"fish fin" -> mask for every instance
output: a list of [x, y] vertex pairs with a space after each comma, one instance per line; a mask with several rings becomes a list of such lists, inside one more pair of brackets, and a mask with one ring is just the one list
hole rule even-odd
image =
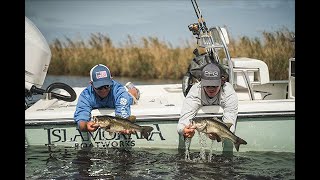
[[221, 142], [221, 137], [217, 135], [216, 138], [217, 142]]
[[136, 116], [132, 115], [127, 118], [130, 122], [136, 122]]
[[230, 128], [230, 127], [234, 124], [230, 123], [224, 123], [228, 128], [229, 130]]
[[118, 114], [114, 116], [114, 117], [122, 119], [124, 119], [119, 115]]
[[248, 143], [246, 141], [238, 137], [237, 136], [236, 142], [234, 144], [237, 151], [239, 151], [239, 147], [241, 143], [242, 144], [246, 145]]
[[209, 134], [211, 133], [207, 134], [208, 135], [206, 136], [212, 140], [217, 140], [217, 142], [221, 142], [222, 138], [218, 135], [219, 134], [213, 133], [214, 137], [214, 139], [212, 139], [209, 137]]
[[212, 117], [212, 119], [218, 121], [222, 121], [220, 119], [216, 117]]
[[148, 138], [150, 134], [153, 129], [153, 127], [149, 126], [141, 126], [141, 132], [142, 136], [146, 139], [148, 139]]
[[214, 117], [211, 119], [219, 122], [220, 122], [224, 125], [230, 130], [230, 128], [233, 124], [234, 123], [226, 122], [225, 122], [221, 120], [216, 117]]

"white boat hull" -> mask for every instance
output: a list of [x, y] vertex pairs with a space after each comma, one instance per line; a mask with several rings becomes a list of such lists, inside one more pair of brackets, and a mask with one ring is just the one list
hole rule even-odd
[[[154, 129], [148, 139], [143, 139], [140, 134], [133, 135], [129, 138], [122, 135], [109, 134], [102, 129], [92, 133], [84, 132], [79, 131], [73, 119], [76, 102], [67, 102], [55, 99], [42, 99], [25, 111], [25, 127], [26, 141], [28, 145], [55, 146], [66, 146], [80, 148], [90, 146], [101, 148], [115, 147], [120, 148], [129, 146], [133, 148], [158, 148], [181, 149], [185, 148], [184, 140], [178, 134], [176, 129], [182, 105], [183, 95], [179, 84], [172, 84], [170, 85], [145, 85], [137, 86], [141, 92], [141, 98], [138, 104], [131, 107], [132, 115], [136, 115], [138, 124], [152, 126]], [[247, 141], [248, 145], [240, 145], [239, 151], [262, 151], [291, 152], [295, 152], [295, 103], [294, 99], [239, 101], [239, 111], [236, 131], [236, 135]], [[222, 116], [222, 109], [220, 106], [203, 106], [196, 116], [203, 117]], [[114, 109], [96, 109], [92, 111], [92, 115], [114, 115]], [[218, 150], [225, 151], [235, 151], [234, 147], [230, 146], [230, 142], [223, 146], [215, 141], [214, 147]], [[201, 148], [200, 141], [200, 136], [196, 133], [192, 141], [190, 148], [195, 150]], [[212, 141], [206, 138], [206, 143], [208, 147], [211, 145]], [[83, 88], [74, 88], [78, 95]]]
[[[121, 148], [125, 147], [142, 148], [161, 148], [172, 149], [183, 148], [185, 147], [183, 138], [180, 138], [176, 130], [177, 125], [177, 121], [173, 120], [153, 120], [151, 121], [140, 122], [137, 124], [152, 126], [154, 129], [148, 139], [143, 139], [140, 133], [127, 137], [117, 134], [110, 134], [102, 129], [100, 129], [92, 133], [79, 131], [74, 123], [48, 123], [49, 124], [42, 123], [31, 125], [27, 125], [25, 130], [27, 145], [54, 146], [65, 146], [79, 148], [87, 147], [89, 146], [101, 148], [109, 148], [114, 147]], [[240, 145], [239, 151], [263, 151], [286, 152], [295, 152], [295, 119], [292, 117], [276, 117], [270, 118], [262, 117], [260, 118], [239, 118], [237, 125], [236, 135], [246, 140], [248, 144], [246, 145]], [[190, 149], [198, 149], [201, 147], [199, 134], [197, 132], [191, 142]], [[223, 150], [222, 143], [215, 143], [216, 150]], [[206, 138], [206, 142], [207, 146], [211, 144], [211, 140]], [[225, 151], [230, 151], [230, 148], [225, 148]]]

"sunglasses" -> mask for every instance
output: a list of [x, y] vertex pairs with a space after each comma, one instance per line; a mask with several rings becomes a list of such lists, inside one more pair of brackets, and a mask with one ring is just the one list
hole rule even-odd
[[204, 86], [204, 87], [209, 89], [214, 88], [220, 87], [218, 86]]
[[98, 88], [94, 88], [98, 90], [99, 90], [111, 88], [111, 85], [104, 85], [106, 86], [102, 86]]

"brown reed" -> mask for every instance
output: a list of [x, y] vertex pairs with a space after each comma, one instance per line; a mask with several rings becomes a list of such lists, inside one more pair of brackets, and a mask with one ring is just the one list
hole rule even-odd
[[[63, 40], [56, 39], [49, 45], [52, 53], [52, 57], [48, 73], [52, 75], [72, 75], [89, 76], [89, 72], [92, 67], [99, 63], [107, 65], [110, 69], [113, 76], [120, 77], [136, 77], [146, 79], [181, 79], [185, 73], [190, 62], [194, 56], [192, 52], [196, 46], [193, 40], [186, 40], [181, 46], [175, 47], [168, 43], [161, 41], [156, 37], [144, 37], [138, 40], [134, 39], [131, 35], [127, 35], [127, 41], [117, 47], [113, 45], [112, 41], [108, 36], [101, 33], [93, 33], [87, 41], [81, 39], [73, 40], [67, 37]], [[285, 29], [274, 32], [263, 32], [263, 39], [255, 38], [251, 39], [245, 36], [237, 40], [230, 38], [229, 50], [231, 57], [247, 57], [259, 59], [267, 63], [269, 67], [271, 80], [283, 80], [288, 78], [288, 60], [294, 53], [294, 48], [290, 40], [292, 32]]]

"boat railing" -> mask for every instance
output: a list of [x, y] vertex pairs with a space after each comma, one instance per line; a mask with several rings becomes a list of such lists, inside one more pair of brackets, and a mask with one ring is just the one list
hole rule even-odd
[[255, 100], [255, 99], [252, 83], [248, 74], [249, 70], [251, 72], [259, 71], [259, 69], [239, 69], [235, 68], [234, 67], [233, 72], [237, 72], [242, 74], [242, 76], [244, 79], [246, 86], [248, 90], [250, 100]]
[[[228, 32], [225, 27], [214, 26], [209, 29], [210, 36], [204, 34], [200, 35], [200, 40], [199, 47], [205, 47], [207, 52], [213, 52], [213, 55], [219, 64], [226, 69], [229, 75], [229, 82], [236, 88], [239, 84], [239, 78], [242, 78], [240, 86], [247, 88], [247, 92], [250, 100], [256, 100], [255, 95], [258, 91], [255, 91], [253, 87], [254, 85], [258, 85], [265, 84], [269, 82], [269, 71], [267, 65], [262, 61], [257, 59], [247, 58], [231, 58], [228, 48], [229, 42]], [[259, 91], [261, 93], [265, 94], [264, 98], [272, 93]]]
[[[229, 78], [229, 83], [234, 84], [234, 80], [233, 65], [230, 54], [228, 48], [229, 41], [228, 34], [226, 28], [222, 28], [218, 26], [217, 26], [209, 28], [209, 32], [211, 33], [212, 44], [213, 45], [208, 47], [214, 54], [215, 58], [222, 66], [228, 70]], [[223, 50], [223, 52], [219, 54], [219, 50]], [[219, 55], [222, 57], [221, 59], [219, 56]], [[221, 60], [223, 59], [224, 61]]]
[[[211, 34], [210, 38], [211, 38], [212, 45], [210, 46], [207, 44], [206, 48], [214, 52], [215, 58], [225, 69], [227, 69], [229, 76], [229, 81], [233, 86], [237, 86], [236, 84], [235, 73], [240, 73], [242, 76], [244, 80], [245, 84], [244, 86], [248, 89], [248, 92], [250, 100], [255, 100], [255, 97], [253, 88], [253, 84], [260, 84], [260, 82], [252, 81], [250, 80], [249, 73], [255, 73], [259, 72], [259, 68], [235, 68], [232, 61], [228, 48], [229, 41], [228, 34], [226, 28], [222, 28], [218, 26], [214, 26], [216, 27], [211, 27], [209, 30]], [[224, 52], [220, 53], [221, 49]], [[219, 57], [220, 54], [222, 58]]]
[[293, 98], [291, 99], [295, 98], [295, 59], [294, 57], [289, 59], [289, 77], [288, 92], [288, 98]]

